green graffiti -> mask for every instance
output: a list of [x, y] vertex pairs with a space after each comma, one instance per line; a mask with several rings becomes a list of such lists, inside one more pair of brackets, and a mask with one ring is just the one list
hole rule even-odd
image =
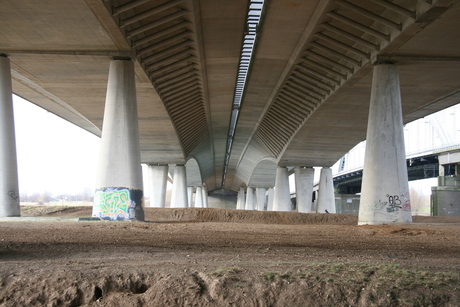
[[117, 220], [124, 219], [129, 219], [129, 208], [132, 207], [132, 202], [130, 198], [130, 193], [128, 189], [108, 189], [106, 190], [102, 190], [96, 191], [94, 197], [93, 216], [103, 219]]

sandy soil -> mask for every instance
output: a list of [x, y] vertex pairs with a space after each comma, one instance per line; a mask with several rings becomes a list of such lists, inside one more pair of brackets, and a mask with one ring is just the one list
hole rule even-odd
[[[432, 217], [414, 217], [415, 224], [406, 225], [356, 226], [357, 217], [352, 215], [314, 214], [244, 211], [217, 209], [159, 209], [147, 208], [145, 222], [117, 222], [95, 221], [0, 222], [0, 306], [460, 306], [460, 218]], [[30, 206], [21, 209], [24, 216], [73, 217], [90, 216], [91, 207], [64, 208], [60, 207]]]

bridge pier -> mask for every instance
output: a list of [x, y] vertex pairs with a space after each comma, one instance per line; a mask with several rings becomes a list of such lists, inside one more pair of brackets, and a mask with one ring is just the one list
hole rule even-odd
[[193, 197], [194, 187], [192, 186], [188, 186], [187, 188], [187, 192], [188, 206], [190, 207], [194, 207], [193, 202]]
[[274, 196], [273, 211], [292, 211], [290, 196], [289, 183], [289, 178], [288, 169], [285, 167], [277, 167], [276, 173], [275, 186]]
[[110, 62], [109, 74], [105, 107], [98, 168], [96, 180], [96, 188], [92, 216], [112, 220], [127, 219], [144, 220], [143, 201], [143, 186], [140, 153], [137, 106], [134, 69], [134, 62], [129, 59], [115, 59]]
[[170, 208], [188, 208], [187, 186], [186, 173], [186, 169], [185, 165], [176, 165], [174, 173], [173, 186], [172, 191]]
[[303, 213], [311, 213], [312, 203], [313, 182], [314, 178], [314, 169], [311, 167], [296, 167], [294, 171], [295, 176], [296, 196], [297, 207], [297, 211]]
[[245, 208], [245, 192], [243, 187], [240, 187], [238, 192], [237, 199], [237, 204], [236, 209], [239, 210], [244, 210]]
[[13, 108], [12, 95], [12, 83], [11, 76], [10, 61], [6, 56], [0, 55], [0, 149], [1, 147], [0, 156], [0, 217], [9, 217], [20, 216], [19, 186], [18, 181], [17, 159]]
[[460, 216], [460, 149], [447, 152], [439, 153], [438, 157], [439, 161], [439, 169], [438, 186], [432, 187], [431, 205], [431, 214], [434, 216]]
[[248, 187], [247, 189], [246, 198], [245, 206], [245, 210], [254, 210], [254, 191], [252, 187]]
[[149, 165], [148, 167], [149, 171], [151, 192], [150, 199], [150, 207], [164, 208], [165, 206], [166, 194], [168, 173], [169, 165]]
[[198, 208], [202, 208], [204, 207], [203, 202], [203, 194], [201, 185], [196, 187], [195, 198], [195, 207]]
[[320, 175], [319, 190], [317, 206], [317, 213], [336, 213], [335, 201], [332, 170], [330, 167], [323, 167], [321, 170]]
[[369, 224], [407, 223], [412, 222], [409, 193], [402, 116], [398, 69], [396, 65], [388, 64], [381, 64], [374, 67], [368, 123], [367, 137], [359, 214], [358, 225]]
[[208, 208], [208, 193], [206, 185], [203, 185], [202, 188], [202, 192], [203, 206], [204, 208]]
[[266, 190], [267, 189], [258, 187], [257, 189], [256, 187], [256, 201], [257, 205], [256, 210], [260, 211], [264, 211], [265, 207], [266, 191]]
[[268, 189], [267, 206], [267, 211], [273, 211], [274, 195], [274, 188], [270, 188]]

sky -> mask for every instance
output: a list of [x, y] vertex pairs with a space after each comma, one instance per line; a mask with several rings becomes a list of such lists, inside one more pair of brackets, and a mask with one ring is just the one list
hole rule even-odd
[[20, 193], [25, 193], [29, 195], [49, 191], [54, 194], [65, 194], [74, 195], [87, 189], [94, 190], [94, 185], [99, 149], [100, 138], [13, 94], [16, 141], [18, 164], [19, 186]]

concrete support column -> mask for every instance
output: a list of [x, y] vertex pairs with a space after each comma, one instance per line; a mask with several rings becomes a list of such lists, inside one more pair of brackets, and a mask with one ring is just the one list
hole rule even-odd
[[374, 67], [368, 123], [366, 146], [358, 225], [369, 224], [407, 223], [412, 222], [408, 183], [402, 116], [398, 69], [396, 65], [388, 64], [381, 64]]
[[334, 192], [332, 171], [330, 167], [323, 167], [320, 174], [319, 191], [317, 206], [317, 213], [336, 213], [335, 198]]
[[268, 191], [267, 207], [267, 211], [273, 211], [274, 195], [274, 188], [269, 188]]
[[245, 206], [245, 210], [254, 210], [254, 190], [252, 187], [248, 187], [247, 189], [246, 198]]
[[10, 62], [7, 57], [0, 54], [0, 149], [0, 217], [9, 217], [20, 216], [19, 188], [18, 179], [17, 161], [13, 111], [12, 92], [12, 87]]
[[285, 167], [277, 167], [276, 174], [275, 185], [274, 200], [273, 207], [273, 211], [292, 211], [291, 204], [290, 195], [288, 169]]
[[196, 187], [195, 198], [195, 207], [198, 208], [202, 208], [204, 207], [203, 200], [203, 194], [201, 185]]
[[189, 207], [193, 207], [192, 202], [193, 204], [193, 195], [194, 187], [192, 186], [188, 186], [187, 189], [187, 195], [188, 203]]
[[264, 188], [258, 188], [260, 187], [256, 188], [256, 201], [257, 205], [256, 210], [260, 211], [264, 211], [265, 209], [266, 191], [266, 189]]
[[150, 207], [163, 208], [165, 207], [166, 194], [168, 173], [169, 169], [169, 165], [148, 165], [150, 181], [151, 190], [150, 199]]
[[313, 184], [314, 176], [314, 169], [311, 167], [296, 167], [295, 170], [296, 199], [297, 203], [297, 211], [303, 213], [311, 213], [312, 203]]
[[205, 186], [203, 186], [202, 189], [203, 206], [204, 208], [208, 208], [208, 194], [207, 187]]
[[237, 200], [237, 204], [236, 209], [239, 210], [244, 210], [245, 208], [245, 192], [243, 187], [240, 187], [239, 192], [238, 190]]
[[176, 165], [174, 173], [173, 185], [171, 198], [171, 202], [170, 207], [173, 208], [187, 208], [188, 206], [187, 188], [186, 175], [186, 169], [185, 165]]
[[134, 68], [134, 62], [126, 59], [114, 59], [110, 64], [102, 133], [98, 168], [96, 180], [96, 189], [92, 215], [103, 219], [118, 220], [129, 219], [144, 220], [142, 171], [140, 157], [138, 118]]

